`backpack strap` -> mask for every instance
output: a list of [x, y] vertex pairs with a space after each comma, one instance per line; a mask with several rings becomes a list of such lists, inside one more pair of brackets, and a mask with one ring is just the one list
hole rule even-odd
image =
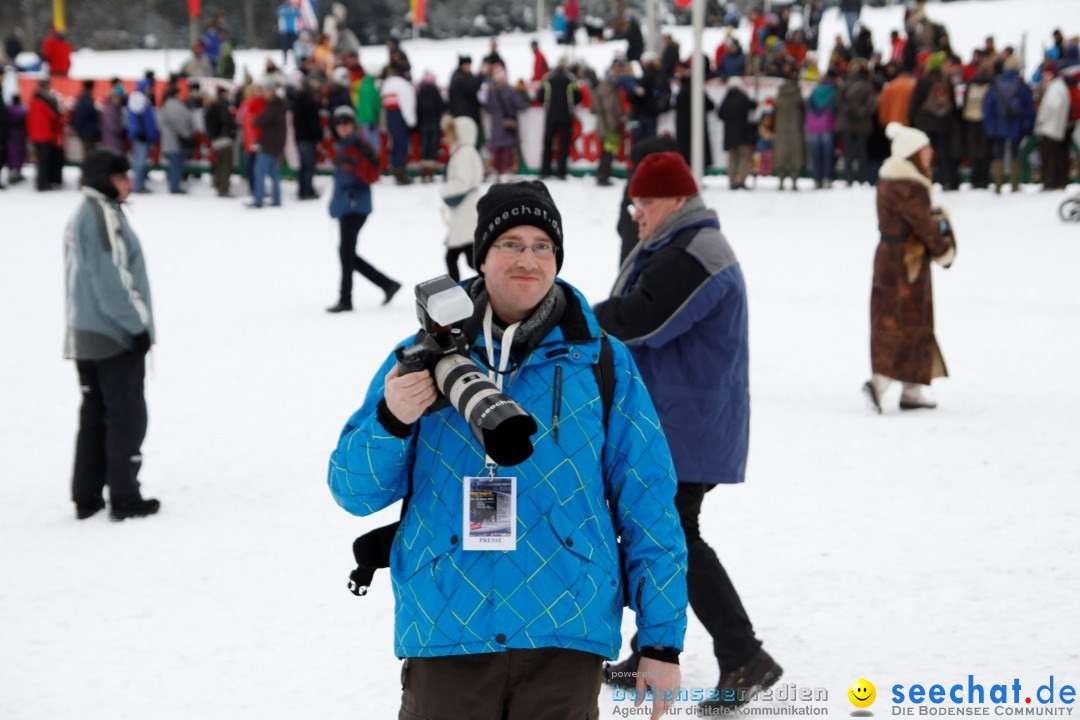
[[606, 331], [601, 331], [601, 347], [598, 362], [593, 365], [593, 369], [600, 392], [602, 403], [602, 411], [603, 423], [606, 430], [615, 392], [615, 373], [612, 344]]

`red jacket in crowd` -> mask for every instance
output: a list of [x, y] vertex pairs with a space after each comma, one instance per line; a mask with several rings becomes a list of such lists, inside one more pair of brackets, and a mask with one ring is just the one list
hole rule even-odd
[[534, 56], [534, 68], [532, 80], [539, 83], [549, 71], [549, 66], [547, 60], [541, 51], [538, 47], [533, 50]]
[[66, 39], [54, 29], [41, 44], [41, 56], [49, 66], [50, 73], [54, 75], [67, 76], [70, 69], [72, 47]]
[[568, 0], [564, 4], [564, 11], [567, 21], [577, 23], [580, 17], [580, 6], [577, 0]]
[[30, 104], [26, 120], [27, 136], [31, 143], [50, 143], [58, 147], [63, 144], [63, 125], [61, 116], [55, 104], [38, 93], [34, 97]]

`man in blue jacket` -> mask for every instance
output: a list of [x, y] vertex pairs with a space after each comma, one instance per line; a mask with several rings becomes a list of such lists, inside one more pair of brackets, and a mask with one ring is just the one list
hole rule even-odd
[[[678, 660], [686, 625], [686, 549], [673, 502], [676, 486], [671, 457], [654, 408], [629, 351], [618, 341], [601, 340], [601, 331], [583, 296], [556, 276], [563, 260], [563, 221], [544, 184], [536, 181], [493, 186], [479, 202], [474, 257], [480, 276], [461, 283], [473, 300], [474, 314], [461, 324], [475, 361], [498, 369], [503, 391], [530, 413], [538, 426], [532, 455], [518, 466], [495, 468], [455, 408], [435, 409], [436, 389], [427, 371], [400, 376], [392, 353], [375, 375], [361, 409], [350, 418], [331, 457], [328, 482], [335, 500], [352, 514], [367, 515], [407, 497], [407, 505], [391, 550], [390, 567], [395, 591], [395, 653], [404, 659], [402, 717], [556, 720], [597, 716], [602, 658], [617, 658], [623, 604], [635, 611], [642, 655], [636, 687], [657, 690], [653, 711], [663, 715], [679, 684]], [[463, 502], [488, 472], [514, 480], [516, 543], [498, 550], [471, 550], [472, 519], [464, 517]], [[606, 413], [595, 365], [609, 341], [614, 389]]]
[[152, 74], [148, 71], [147, 76], [136, 85], [136, 89], [129, 97], [127, 106], [128, 136], [132, 144], [134, 175], [134, 186], [132, 191], [136, 193], [147, 193], [146, 183], [151, 147], [159, 138], [153, 99], [154, 85]]
[[[646, 156], [635, 170], [629, 189], [640, 239], [623, 264], [610, 299], [594, 308], [601, 327], [627, 344], [659, 412], [660, 420], [670, 446], [678, 480], [675, 501], [687, 542], [689, 603], [712, 637], [721, 672], [717, 695], [704, 703], [709, 707], [729, 709], [744, 704], [755, 691], [769, 687], [781, 676], [782, 669], [761, 646], [738, 595], [714, 551], [700, 536], [699, 517], [705, 493], [720, 483], [741, 483], [745, 478], [749, 431], [748, 330], [746, 291], [740, 267], [720, 228], [716, 213], [705, 206], [688, 166], [678, 152], [661, 152]], [[638, 667], [640, 638], [634, 638], [631, 658], [608, 669], [608, 681], [619, 684]]]

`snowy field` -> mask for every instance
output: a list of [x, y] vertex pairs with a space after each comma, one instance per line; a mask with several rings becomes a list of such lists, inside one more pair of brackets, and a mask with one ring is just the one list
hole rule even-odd
[[[386, 572], [363, 600], [345, 590], [354, 536], [397, 518], [398, 507], [361, 520], [338, 509], [324, 485], [328, 455], [384, 352], [416, 326], [409, 291], [382, 308], [378, 291], [358, 279], [354, 314], [327, 316], [337, 284], [336, 234], [323, 202], [296, 203], [294, 183], [285, 183], [285, 209], [245, 210], [238, 200], [218, 200], [204, 181], [186, 198], [169, 197], [157, 175], [154, 194], [135, 199], [128, 214], [145, 247], [159, 334], [147, 387], [150, 421], [143, 472], [145, 493], [164, 501], [159, 517], [111, 524], [104, 515], [76, 523], [68, 494], [79, 398], [74, 365], [63, 360], [62, 228], [80, 198], [74, 190], [37, 195], [27, 183], [0, 193], [0, 305], [4, 331], [0, 425], [0, 719], [396, 718], [399, 664], [392, 654], [392, 593]], [[766, 646], [785, 668], [784, 682], [828, 690], [833, 715], [847, 715], [846, 687], [861, 676], [877, 683], [882, 716], [892, 683], [1007, 682], [1080, 682], [1078, 463], [1080, 316], [1080, 229], [1056, 218], [1062, 194], [965, 192], [945, 196], [959, 234], [960, 258], [949, 272], [934, 268], [939, 340], [953, 378], [935, 383], [940, 410], [879, 416], [869, 413], [858, 389], [869, 373], [868, 304], [876, 232], [873, 191], [862, 188], [780, 194], [771, 180], [750, 193], [732, 193], [716, 178], [705, 193], [742, 262], [750, 293], [753, 421], [748, 483], [709, 495], [702, 530], [727, 566]], [[360, 236], [362, 254], [409, 286], [443, 271], [437, 186], [395, 187], [384, 179], [375, 190], [375, 212]], [[551, 186], [567, 226], [564, 277], [595, 300], [605, 297], [615, 276], [618, 241], [613, 229], [621, 190], [573, 179]], [[684, 686], [708, 687], [717, 680], [709, 641], [701, 626], [691, 619], [683, 662]], [[617, 707], [604, 690], [602, 717]]]

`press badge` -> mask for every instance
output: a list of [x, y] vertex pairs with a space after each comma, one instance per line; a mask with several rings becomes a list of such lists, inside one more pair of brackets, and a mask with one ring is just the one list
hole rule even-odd
[[465, 485], [463, 515], [463, 550], [488, 550], [511, 551], [516, 550], [516, 477], [465, 477]]

